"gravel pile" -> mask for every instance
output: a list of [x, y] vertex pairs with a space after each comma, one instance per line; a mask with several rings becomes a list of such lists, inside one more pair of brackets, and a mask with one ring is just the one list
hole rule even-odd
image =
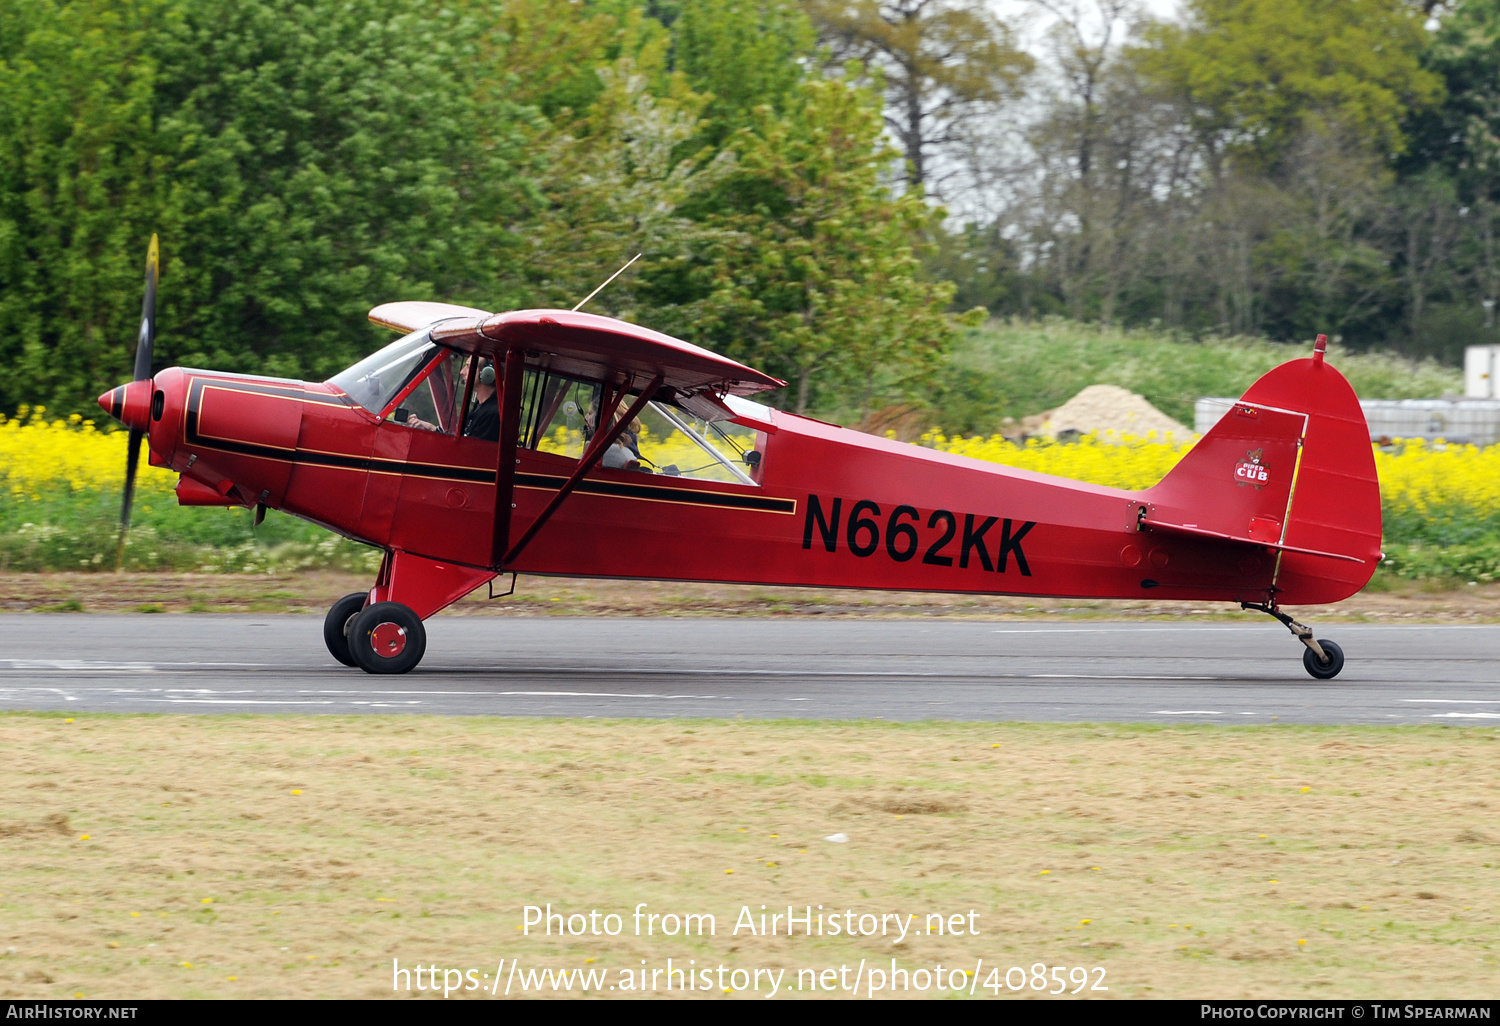
[[1141, 396], [1118, 386], [1108, 385], [1093, 385], [1084, 389], [1061, 407], [1023, 419], [1018, 425], [1027, 436], [1040, 435], [1055, 438], [1062, 435], [1115, 432], [1119, 434], [1142, 437], [1154, 431], [1160, 440], [1182, 442], [1192, 440], [1193, 431], [1160, 411]]

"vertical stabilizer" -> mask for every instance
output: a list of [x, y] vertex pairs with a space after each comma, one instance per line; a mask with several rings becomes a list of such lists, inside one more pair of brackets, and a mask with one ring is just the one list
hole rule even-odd
[[1356, 395], [1346, 379], [1323, 359], [1321, 341], [1312, 358], [1291, 361], [1264, 374], [1158, 485], [1142, 494], [1149, 508], [1143, 523], [1201, 535], [1262, 544], [1276, 552], [1276, 600], [1294, 604], [1333, 602], [1353, 594], [1367, 583], [1380, 557], [1381, 517], [1379, 489], [1368, 429]]

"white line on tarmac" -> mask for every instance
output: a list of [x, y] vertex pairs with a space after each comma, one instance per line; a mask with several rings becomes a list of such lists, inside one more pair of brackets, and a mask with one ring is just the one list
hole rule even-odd
[[1139, 633], [1179, 631], [1203, 632], [1214, 631], [1241, 631], [1258, 629], [1268, 625], [1257, 622], [1234, 626], [1210, 626], [1188, 625], [1169, 627], [1066, 628], [991, 629], [991, 633], [1008, 634], [1042, 633], [1048, 634], [1061, 633]]
[[[710, 695], [556, 691], [536, 690], [532, 691], [423, 692], [345, 692], [349, 694], [385, 697], [418, 694], [424, 697], [570, 697], [687, 700], [716, 700], [722, 696]], [[152, 697], [144, 700], [162, 702], [212, 704], [304, 704], [331, 705], [340, 702], [362, 704], [352, 699], [256, 699], [240, 698]], [[262, 694], [265, 692], [230, 692], [226, 694]], [[396, 704], [420, 705], [420, 701], [410, 701]]]
[[329, 706], [340, 704], [351, 705], [414, 706], [424, 704], [420, 701], [388, 702], [365, 701], [348, 699], [340, 701], [332, 700], [307, 700], [233, 699], [172, 698], [147, 698], [142, 701], [169, 704], [275, 705], [306, 705]]
[[1449, 713], [1430, 714], [1430, 718], [1456, 718], [1479, 719], [1500, 719], [1500, 713], [1477, 712], [1469, 713], [1453, 712]]
[[1472, 699], [1434, 699], [1402, 699], [1401, 701], [1409, 703], [1440, 704], [1500, 704], [1500, 700]]
[[1177, 680], [1186, 681], [1214, 681], [1236, 679], [1216, 676], [1179, 676], [1157, 675], [1101, 675], [1079, 674], [1030, 674], [1026, 675], [1015, 675], [1020, 679], [1066, 679], [1089, 680], [1114, 680], [1171, 681]]
[[273, 664], [242, 662], [202, 661], [154, 663], [140, 662], [120, 662], [72, 659], [0, 659], [0, 671], [42, 670], [112, 672], [157, 672], [164, 668], [268, 667]]
[[270, 700], [248, 699], [213, 699], [191, 698], [147, 698], [142, 701], [169, 704], [275, 705], [298, 705], [332, 706], [338, 703], [331, 700], [314, 701], [306, 700]]

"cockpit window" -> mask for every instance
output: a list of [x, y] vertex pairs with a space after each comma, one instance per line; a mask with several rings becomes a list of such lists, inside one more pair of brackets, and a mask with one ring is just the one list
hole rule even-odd
[[[619, 469], [709, 481], [759, 485], [761, 463], [758, 431], [724, 420], [708, 423], [678, 406], [652, 401], [601, 457], [600, 465], [607, 469]], [[520, 446], [578, 459], [595, 432], [600, 390], [599, 383], [581, 381], [528, 369], [523, 384]], [[633, 398], [628, 396], [614, 416], [621, 417]]]
[[462, 416], [462, 406], [467, 378], [466, 371], [472, 359], [466, 354], [444, 348], [438, 357], [427, 364], [427, 369], [419, 372], [410, 384], [396, 395], [395, 404], [386, 418], [392, 422], [410, 427], [452, 435], [457, 433]]
[[759, 484], [760, 453], [756, 452], [757, 431], [726, 420], [707, 422], [678, 407], [653, 401], [642, 412], [636, 424], [638, 452], [641, 462], [662, 475], [730, 483]]
[[[763, 440], [757, 430], [728, 420], [706, 421], [675, 404], [653, 400], [600, 458], [601, 467], [708, 481], [757, 485], [761, 481]], [[329, 380], [365, 408], [411, 428], [455, 434], [463, 420], [463, 400], [466, 390], [465, 367], [473, 367], [469, 357], [432, 342], [425, 328], [400, 339]], [[601, 385], [528, 367], [523, 375], [518, 446], [578, 460], [595, 432]], [[729, 396], [745, 412], [770, 420], [770, 410]], [[621, 417], [634, 398], [627, 397], [614, 416]]]
[[329, 383], [339, 388], [371, 413], [379, 414], [426, 366], [442, 350], [431, 341], [425, 328], [396, 341], [329, 379]]

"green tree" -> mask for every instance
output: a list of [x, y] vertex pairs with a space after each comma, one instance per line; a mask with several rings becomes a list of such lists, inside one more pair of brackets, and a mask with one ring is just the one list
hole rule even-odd
[[699, 115], [708, 98], [687, 88], [680, 78], [667, 96], [654, 96], [649, 87], [658, 70], [649, 65], [662, 55], [648, 51], [641, 62], [626, 56], [594, 72], [602, 90], [579, 117], [564, 111], [537, 141], [546, 170], [542, 200], [520, 230], [529, 241], [529, 255], [524, 263], [525, 289], [529, 304], [570, 308], [637, 253], [644, 258], [590, 302], [589, 310], [662, 327], [679, 298], [678, 280], [716, 230], [689, 216], [686, 208], [702, 201], [733, 166], [731, 153], [684, 149], [704, 128]]
[[696, 273], [708, 295], [683, 310], [684, 335], [790, 381], [795, 410], [855, 408], [867, 414], [875, 402], [903, 395], [929, 375], [952, 341], [953, 328], [942, 311], [954, 292], [950, 284], [924, 281], [912, 243], [941, 216], [928, 209], [916, 191], [894, 199], [880, 180], [892, 154], [883, 143], [879, 97], [831, 79], [811, 78], [800, 86], [797, 104], [782, 118], [763, 109], [757, 126], [732, 138], [739, 166], [719, 192], [719, 207], [704, 220], [725, 234], [711, 245]]
[[800, 7], [790, 0], [697, 0], [686, 5], [672, 27], [672, 67], [687, 78], [693, 89], [710, 97], [702, 113], [709, 123], [705, 141], [717, 146], [733, 131], [753, 124], [756, 107], [767, 105], [780, 114], [804, 77], [803, 60], [811, 54], [815, 37], [810, 21]]
[[1416, 171], [1435, 163], [1459, 178], [1459, 186], [1466, 194], [1500, 201], [1500, 0], [1462, 0], [1442, 21], [1424, 60], [1427, 68], [1441, 78], [1446, 88], [1442, 104], [1414, 111], [1406, 127], [1414, 139], [1406, 170]]
[[1143, 69], [1186, 101], [1192, 124], [1216, 169], [1231, 156], [1263, 169], [1274, 166], [1302, 134], [1312, 116], [1351, 134], [1383, 154], [1400, 153], [1406, 144], [1401, 124], [1409, 111], [1436, 103], [1442, 96], [1442, 80], [1420, 65], [1427, 41], [1421, 11], [1402, 0], [1186, 0], [1186, 23], [1157, 23], [1145, 28], [1144, 43], [1133, 55]]
[[517, 248], [502, 226], [528, 188], [516, 167], [524, 152], [526, 114], [504, 98], [481, 104], [464, 77], [475, 64], [481, 25], [472, 18], [448, 17], [419, 0], [354, 0], [336, 5], [259, 0], [228, 4], [189, 0], [183, 20], [159, 43], [158, 130], [172, 159], [171, 196], [183, 219], [172, 291], [177, 318], [163, 326], [168, 356], [320, 376], [345, 363], [369, 343], [360, 319], [372, 303], [392, 298], [442, 298], [486, 304], [504, 303], [495, 286]]
[[506, 227], [530, 189], [522, 168], [527, 114], [510, 100], [478, 98], [468, 79], [480, 58], [481, 21], [443, 12], [420, 0], [352, 0], [334, 6], [278, 0], [21, 0], [0, 17], [0, 336], [0, 353], [14, 370], [0, 386], [0, 407], [38, 400], [76, 409], [128, 373], [144, 239], [159, 231], [164, 255], [158, 360], [318, 377], [347, 362], [376, 340], [363, 315], [374, 304], [396, 298], [445, 298], [500, 305], [509, 298], [497, 289], [518, 249]]
[[0, 360], [8, 370], [0, 380], [0, 409], [13, 409], [23, 401], [83, 410], [86, 398], [117, 382], [122, 368], [128, 368], [139, 310], [144, 247], [162, 206], [157, 172], [162, 150], [152, 128], [157, 65], [144, 51], [149, 32], [161, 29], [173, 13], [164, 3], [84, 4], [30, 0], [0, 7]]
[[1008, 27], [991, 13], [987, 5], [973, 0], [807, 0], [808, 8], [836, 63], [854, 60], [880, 75], [887, 101], [884, 116], [906, 159], [906, 180], [914, 191], [932, 190], [932, 161], [941, 150], [965, 143], [977, 117], [988, 107], [1017, 95], [1021, 78], [1033, 67], [1030, 57], [1013, 45]]

